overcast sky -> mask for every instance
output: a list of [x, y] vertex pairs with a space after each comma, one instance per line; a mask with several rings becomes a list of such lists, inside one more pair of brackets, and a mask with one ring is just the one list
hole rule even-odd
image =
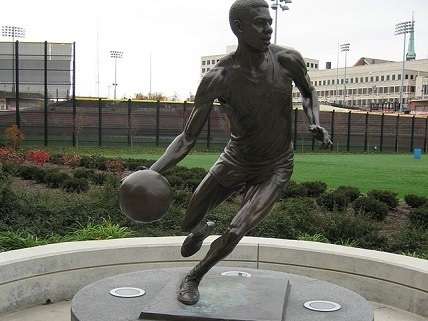
[[[109, 56], [109, 50], [124, 50], [124, 56], [118, 66], [118, 97], [129, 97], [138, 92], [148, 93], [149, 89], [149, 58], [152, 54], [152, 90], [171, 96], [176, 93], [181, 98], [187, 98], [190, 92], [195, 93], [199, 81], [201, 56], [225, 52], [225, 46], [237, 43], [228, 26], [228, 10], [234, 0], [123, 0], [119, 1], [107, 0], [45, 0], [41, 1], [27, 0], [4, 1], [2, 5], [2, 25], [18, 25], [26, 28], [26, 41], [77, 42], [77, 95], [97, 95], [97, 51], [100, 57], [100, 92], [101, 96], [113, 95], [112, 85], [114, 77], [113, 61]], [[326, 61], [332, 61], [336, 66], [338, 42], [350, 41], [351, 47], [348, 63], [353, 65], [361, 56], [400, 61], [402, 54], [402, 38], [394, 36], [394, 24], [411, 19], [414, 10], [416, 23], [416, 51], [418, 59], [428, 58], [428, 0], [293, 0], [289, 10], [279, 15], [278, 43], [293, 47], [301, 52], [303, 56], [320, 60], [324, 69]], [[97, 32], [99, 41], [97, 50]]]

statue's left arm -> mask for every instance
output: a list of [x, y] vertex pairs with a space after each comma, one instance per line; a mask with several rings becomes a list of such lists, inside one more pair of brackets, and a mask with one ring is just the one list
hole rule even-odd
[[317, 139], [327, 146], [332, 144], [329, 134], [324, 128], [320, 126], [319, 117], [319, 103], [316, 91], [312, 84], [308, 74], [305, 62], [302, 56], [296, 50], [287, 50], [279, 54], [279, 61], [289, 73], [292, 79], [302, 95], [302, 104], [309, 123], [309, 129]]

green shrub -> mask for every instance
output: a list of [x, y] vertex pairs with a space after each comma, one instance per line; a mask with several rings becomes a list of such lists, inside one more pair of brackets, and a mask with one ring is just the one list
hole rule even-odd
[[175, 191], [174, 200], [174, 204], [177, 206], [181, 207], [186, 208], [192, 196], [192, 193], [186, 190], [177, 190]]
[[83, 167], [87, 168], [92, 169], [106, 170], [105, 161], [108, 159], [104, 157], [99, 155], [93, 155], [89, 156], [82, 156], [80, 160], [80, 166]]
[[19, 175], [22, 179], [27, 180], [35, 180], [36, 177], [38, 172], [38, 168], [34, 166], [21, 166], [19, 171]]
[[400, 253], [404, 252], [409, 253], [409, 252], [424, 253], [428, 253], [428, 231], [423, 229], [414, 227], [408, 226], [392, 235], [390, 239], [390, 246], [388, 250], [392, 252]]
[[356, 213], [362, 214], [378, 221], [383, 221], [388, 214], [388, 207], [386, 204], [371, 197], [364, 197], [359, 198], [353, 202], [353, 207]]
[[90, 181], [95, 184], [98, 185], [103, 185], [107, 179], [107, 174], [102, 172], [96, 172], [90, 177]]
[[300, 197], [305, 197], [308, 195], [308, 191], [307, 187], [301, 184], [297, 183], [293, 181], [290, 181], [288, 185], [284, 190], [282, 196], [282, 198], [286, 198], [291, 197], [291, 198]]
[[184, 186], [184, 181], [182, 177], [174, 175], [171, 175], [166, 177], [169, 183], [172, 187], [179, 188]]
[[412, 209], [409, 214], [409, 219], [411, 223], [413, 226], [428, 229], [428, 204], [421, 207]]
[[355, 200], [360, 197], [361, 193], [359, 189], [355, 187], [349, 186], [339, 186], [336, 190], [336, 192], [341, 193], [342, 193], [348, 198], [349, 202], [353, 202]]
[[339, 210], [340, 211], [346, 209], [350, 201], [349, 200], [345, 193], [335, 191], [331, 192], [328, 192], [323, 194], [317, 199], [317, 203], [321, 206], [331, 211], [335, 210]]
[[424, 204], [428, 204], [428, 198], [412, 194], [410, 194], [405, 196], [405, 201], [409, 206], [413, 208], [417, 208], [423, 206]]
[[87, 180], [88, 179], [81, 178], [77, 178], [73, 177], [68, 179], [63, 182], [62, 187], [65, 192], [72, 193], [78, 193], [85, 192], [89, 190], [89, 184]]
[[63, 172], [55, 171], [56, 170], [52, 171], [48, 171], [48, 172], [45, 177], [46, 185], [51, 188], [57, 188], [62, 187], [62, 186], [67, 179], [68, 181], [71, 177], [67, 174]]
[[373, 190], [368, 192], [367, 196], [373, 198], [374, 198], [384, 203], [391, 209], [393, 209], [397, 207], [399, 203], [399, 200], [397, 196], [398, 194], [393, 192], [380, 190]]
[[184, 187], [192, 191], [192, 192], [196, 190], [196, 189], [199, 185], [201, 181], [199, 178], [188, 178], [184, 183]]
[[329, 241], [324, 235], [320, 234], [316, 234], [312, 235], [308, 234], [302, 234], [298, 236], [298, 240], [307, 241], [319, 242], [324, 243], [330, 243]]
[[313, 182], [305, 182], [301, 184], [305, 187], [306, 187], [307, 192], [307, 196], [312, 197], [318, 197], [327, 190], [327, 184], [323, 182], [319, 181], [315, 181]]
[[127, 227], [122, 227], [109, 221], [105, 221], [101, 224], [94, 224], [90, 223], [86, 226], [75, 231], [65, 236], [65, 241], [75, 241], [98, 240], [104, 240], [111, 239], [126, 238], [131, 237], [136, 234]]
[[3, 170], [4, 172], [12, 176], [19, 176], [20, 170], [20, 165], [13, 162], [4, 162], [3, 164], [2, 162]]
[[323, 235], [333, 243], [339, 243], [346, 241], [358, 242], [359, 246], [369, 249], [374, 249], [383, 250], [387, 245], [387, 239], [380, 233], [381, 225], [372, 221], [369, 221], [365, 218], [361, 216], [355, 216], [349, 213], [337, 212], [328, 212], [323, 215], [323, 219], [320, 223], [320, 227]]
[[91, 169], [81, 168], [77, 168], [77, 169], [73, 171], [73, 175], [75, 178], [86, 179], [91, 179], [92, 177], [95, 173], [95, 171]]
[[18, 232], [0, 232], [0, 252], [8, 251], [13, 250], [43, 245], [47, 244], [47, 241], [43, 240], [40, 240], [35, 236], [28, 233]]
[[50, 156], [49, 162], [51, 162], [51, 163], [60, 165], [63, 164], [63, 155], [58, 153], [55, 153]]

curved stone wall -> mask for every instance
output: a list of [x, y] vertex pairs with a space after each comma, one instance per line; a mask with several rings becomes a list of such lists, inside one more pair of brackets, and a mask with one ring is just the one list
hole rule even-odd
[[[181, 258], [180, 247], [184, 237], [166, 237], [164, 238], [142, 238], [64, 243], [0, 253], [0, 313], [17, 310], [28, 306], [70, 299], [82, 287], [100, 279], [118, 274], [146, 269], [152, 269], [168, 267], [192, 266], [199, 260], [215, 237], [209, 237], [200, 253], [190, 258]], [[428, 261], [394, 254], [312, 242], [245, 237], [229, 257], [221, 265], [255, 268], [293, 273], [328, 281], [352, 290], [360, 294], [368, 300], [388, 305], [423, 316], [428, 317]]]

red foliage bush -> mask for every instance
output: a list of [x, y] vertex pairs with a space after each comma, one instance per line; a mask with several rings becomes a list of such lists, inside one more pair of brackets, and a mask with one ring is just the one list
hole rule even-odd
[[73, 168], [80, 166], [81, 158], [78, 154], [70, 154], [66, 155], [63, 155], [62, 158], [62, 163], [67, 166], [69, 166]]
[[125, 170], [125, 166], [123, 161], [119, 160], [109, 160], [105, 161], [105, 164], [107, 171], [118, 174], [123, 172]]
[[7, 148], [0, 148], [0, 162], [6, 162], [21, 163], [24, 161], [24, 157], [20, 154], [18, 153], [14, 150]]
[[45, 151], [40, 150], [37, 150], [33, 151], [28, 151], [25, 156], [26, 160], [30, 161], [37, 164], [38, 165], [42, 166], [47, 162], [49, 161], [50, 157], [49, 153]]

